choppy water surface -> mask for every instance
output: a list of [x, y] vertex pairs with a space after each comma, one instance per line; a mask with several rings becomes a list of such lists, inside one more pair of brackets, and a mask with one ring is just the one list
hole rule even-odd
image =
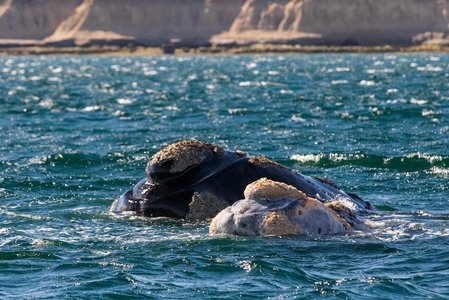
[[[0, 69], [0, 297], [49, 298], [108, 298], [145, 295], [160, 298], [233, 298], [237, 296], [258, 298], [351, 298], [355, 299], [416, 298], [449, 298], [449, 56], [441, 54], [386, 55], [299, 55], [160, 57], [1, 57]], [[357, 193], [374, 204], [379, 211], [367, 218], [374, 225], [372, 232], [333, 237], [263, 238], [207, 237], [207, 223], [110, 215], [107, 211], [113, 199], [143, 177], [146, 160], [165, 144], [192, 137], [266, 156], [303, 172], [331, 178], [344, 189]]]

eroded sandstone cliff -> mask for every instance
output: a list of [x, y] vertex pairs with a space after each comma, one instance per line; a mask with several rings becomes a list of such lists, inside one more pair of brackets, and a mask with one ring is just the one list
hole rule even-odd
[[127, 44], [160, 45], [175, 40], [180, 44], [193, 46], [211, 43], [224, 44], [279, 43], [326, 45], [330, 44], [345, 45], [407, 45], [415, 43], [447, 43], [449, 16], [449, 0], [126, 0], [0, 0], [0, 44], [59, 45], [112, 44]]
[[233, 42], [246, 43], [258, 40], [265, 40], [273, 42], [289, 42], [323, 44], [377, 45], [382, 44], [409, 44], [415, 42], [421, 42], [446, 35], [448, 31], [449, 17], [449, 2], [445, 0], [291, 0], [280, 1], [260, 0], [248, 0], [243, 6], [240, 13], [228, 31], [214, 37], [214, 42]]

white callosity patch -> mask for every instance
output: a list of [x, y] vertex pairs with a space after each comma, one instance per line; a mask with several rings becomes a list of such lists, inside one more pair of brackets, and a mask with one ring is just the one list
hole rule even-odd
[[308, 197], [303, 193], [292, 186], [263, 178], [248, 185], [245, 191], [245, 199], [239, 201], [228, 207], [222, 211], [212, 220], [209, 231], [210, 235], [221, 234], [244, 235], [258, 235], [265, 236], [274, 235], [278, 236], [303, 234], [310, 235], [339, 234], [346, 233], [352, 230], [350, 225], [330, 208], [319, 201], [315, 199]]

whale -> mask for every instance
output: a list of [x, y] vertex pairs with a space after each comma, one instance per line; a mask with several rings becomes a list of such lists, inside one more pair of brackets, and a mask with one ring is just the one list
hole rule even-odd
[[251, 156], [240, 150], [232, 151], [211, 143], [193, 139], [176, 142], [165, 147], [151, 157], [145, 169], [146, 176], [138, 182], [130, 189], [114, 200], [110, 208], [111, 213], [131, 213], [151, 217], [189, 218], [196, 219], [209, 219], [215, 217], [219, 212], [243, 198], [244, 191], [247, 185], [261, 178], [265, 178], [290, 185], [307, 195], [323, 203], [342, 203], [352, 211], [368, 211], [374, 209], [371, 204], [355, 194], [343, 191], [331, 180], [302, 174], [298, 171], [270, 160], [262, 156]]
[[244, 192], [244, 199], [238, 201], [224, 209], [214, 217], [209, 226], [209, 235], [268, 236], [305, 235], [313, 236], [343, 234], [348, 234], [356, 230], [363, 230], [368, 228], [363, 219], [340, 204], [335, 202], [324, 203], [308, 196], [291, 185], [262, 178], [248, 185]]

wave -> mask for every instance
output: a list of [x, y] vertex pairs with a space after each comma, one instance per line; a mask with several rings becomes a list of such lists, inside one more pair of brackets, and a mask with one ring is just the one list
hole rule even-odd
[[[301, 154], [295, 154], [290, 157], [299, 167], [334, 168], [344, 166], [357, 166], [365, 168], [378, 169], [384, 169], [402, 172], [411, 172], [424, 171], [428, 174], [441, 177], [449, 177], [449, 155], [441, 155], [421, 153], [418, 152], [401, 156], [383, 156], [357, 153], [353, 154], [333, 153]], [[148, 159], [148, 155], [143, 153], [135, 153], [127, 155], [123, 153], [109, 153], [104, 155], [89, 153], [56, 153], [56, 154], [34, 157], [30, 159], [23, 165], [19, 164], [22, 167], [27, 167], [31, 165], [44, 165], [53, 167], [78, 168], [101, 166], [106, 164], [135, 165], [145, 164]], [[292, 161], [286, 160], [283, 163], [290, 165]]]
[[325, 167], [336, 167], [350, 165], [354, 165], [369, 168], [375, 168], [388, 169], [406, 172], [423, 171], [427, 171], [434, 174], [445, 175], [449, 175], [449, 156], [420, 153], [419, 152], [401, 156], [392, 157], [366, 154], [348, 154], [330, 153], [308, 154], [296, 154], [291, 156], [291, 159], [295, 161], [302, 166]]
[[86, 166], [101, 165], [107, 163], [127, 163], [144, 162], [149, 158], [145, 155], [141, 154], [130, 154], [126, 156], [122, 153], [111, 153], [103, 155], [98, 154], [94, 153], [57, 153], [48, 155], [31, 158], [27, 163], [33, 165], [37, 165], [44, 164], [42, 165], [61, 166], [79, 167], [81, 168]]
[[441, 223], [449, 219], [449, 214], [445, 213], [434, 213], [422, 211], [413, 212], [403, 213], [399, 212], [382, 214], [378, 214], [372, 215], [366, 218], [366, 224], [373, 230], [370, 232], [360, 233], [359, 237], [372, 237], [386, 242], [416, 240], [426, 240], [436, 238], [449, 237], [449, 228]]

